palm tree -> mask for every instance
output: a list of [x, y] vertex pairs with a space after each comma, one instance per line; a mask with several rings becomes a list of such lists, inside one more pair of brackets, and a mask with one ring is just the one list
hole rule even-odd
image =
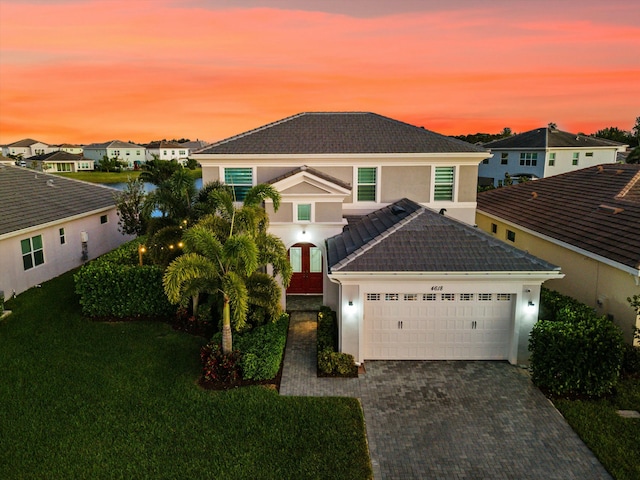
[[[272, 186], [259, 185], [251, 189], [242, 207], [236, 207], [228, 190], [224, 189], [214, 190], [209, 194], [216, 213], [205, 216], [193, 227], [186, 230], [183, 236], [185, 254], [177, 258], [168, 266], [163, 279], [165, 291], [172, 303], [186, 302], [191, 298], [194, 314], [197, 313], [199, 293], [221, 294], [223, 302], [223, 330], [222, 349], [225, 354], [232, 351], [231, 319], [237, 331], [245, 326], [250, 302], [274, 314], [279, 302], [280, 288], [273, 277], [280, 274], [284, 285], [288, 285], [291, 277], [291, 267], [288, 261], [286, 249], [280, 238], [267, 234], [268, 216], [260, 204], [266, 198], [272, 199], [275, 208], [279, 207], [280, 195]], [[273, 266], [273, 276], [264, 273], [267, 265]]]

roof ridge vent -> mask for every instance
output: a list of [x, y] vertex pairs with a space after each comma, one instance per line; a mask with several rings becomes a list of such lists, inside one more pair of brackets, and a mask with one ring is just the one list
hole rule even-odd
[[610, 213], [614, 215], [623, 212], [624, 210], [623, 208], [610, 206], [602, 204], [597, 208], [606, 212]]

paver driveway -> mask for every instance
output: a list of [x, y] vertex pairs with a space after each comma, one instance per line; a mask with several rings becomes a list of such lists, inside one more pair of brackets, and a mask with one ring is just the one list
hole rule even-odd
[[366, 373], [355, 379], [316, 378], [315, 313], [294, 312], [291, 321], [280, 391], [281, 395], [324, 396], [350, 396], [359, 398], [363, 407], [375, 479], [602, 479], [611, 477], [547, 399], [531, 383], [525, 371], [506, 362], [422, 361], [372, 361], [366, 363]]

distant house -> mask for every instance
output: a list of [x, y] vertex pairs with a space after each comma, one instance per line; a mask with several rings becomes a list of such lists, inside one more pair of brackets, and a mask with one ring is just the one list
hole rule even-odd
[[481, 184], [503, 185], [507, 172], [511, 178], [524, 177], [531, 179], [543, 178], [604, 163], [616, 163], [618, 153], [625, 151], [627, 146], [615, 141], [561, 131], [550, 127], [544, 127], [485, 143], [484, 147], [491, 150], [492, 156], [479, 164], [478, 173]]
[[115, 158], [126, 163], [128, 168], [136, 168], [146, 161], [145, 152], [145, 147], [130, 143], [117, 140], [107, 142], [91, 144], [84, 147], [83, 152], [84, 157], [94, 161], [97, 166], [104, 157], [111, 159]]
[[623, 330], [627, 340], [631, 342], [633, 325], [640, 327], [640, 318], [636, 318], [626, 299], [640, 293], [640, 164], [603, 164], [539, 180], [479, 193], [476, 219], [478, 227], [505, 242], [561, 267], [566, 277], [549, 281], [546, 286], [577, 299], [613, 319]]
[[208, 142], [201, 140], [196, 140], [194, 141], [182, 142], [178, 144], [182, 146], [182, 147], [188, 149], [190, 153], [193, 153], [198, 151], [208, 146], [209, 144]]
[[86, 158], [81, 154], [74, 154], [63, 151], [57, 151], [46, 154], [30, 157], [28, 161], [28, 165], [37, 170], [45, 172], [67, 172], [90, 171], [94, 170], [94, 161]]
[[146, 151], [146, 161], [149, 161], [155, 158], [162, 160], [175, 160], [182, 164], [183, 164], [189, 159], [189, 148], [179, 143], [162, 140], [149, 143], [150, 144], [145, 145]]
[[74, 154], [82, 154], [83, 152], [83, 146], [81, 145], [77, 145], [65, 143], [57, 146], [58, 150]]
[[0, 289], [8, 297], [13, 294], [17, 294], [79, 266], [84, 262], [110, 251], [132, 237], [122, 235], [118, 230], [118, 218], [113, 189], [18, 167], [0, 165]]
[[4, 156], [12, 155], [13, 156], [20, 156], [24, 159], [37, 155], [48, 153], [58, 149], [42, 142], [28, 138], [9, 144], [4, 147], [2, 152]]
[[267, 182], [282, 195], [277, 213], [268, 199], [264, 204], [270, 218], [270, 232], [283, 240], [294, 272], [286, 294], [322, 294], [324, 303], [337, 311], [340, 351], [353, 354], [357, 362], [380, 359], [499, 359], [521, 364], [527, 361], [527, 337], [536, 317], [540, 285], [547, 279], [563, 276], [557, 267], [505, 245], [474, 228], [477, 190], [477, 165], [490, 154], [486, 149], [384, 116], [366, 112], [307, 112], [288, 117], [210, 145], [192, 155], [202, 166], [203, 183], [219, 180], [232, 186], [237, 199], [242, 200], [250, 187]]

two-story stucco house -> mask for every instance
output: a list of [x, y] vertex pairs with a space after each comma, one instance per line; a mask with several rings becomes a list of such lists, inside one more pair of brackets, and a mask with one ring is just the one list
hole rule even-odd
[[616, 163], [618, 153], [626, 150], [627, 145], [605, 139], [561, 131], [551, 127], [544, 127], [485, 143], [484, 147], [491, 150], [492, 156], [479, 165], [478, 173], [482, 184], [501, 186], [507, 173], [513, 178], [524, 177], [531, 179], [542, 178], [605, 163]]
[[84, 262], [111, 250], [133, 237], [122, 235], [118, 229], [118, 217], [114, 196], [115, 190], [107, 187], [74, 180], [18, 167], [0, 165], [0, 291], [4, 291], [6, 297], [17, 294], [79, 266]]
[[160, 141], [156, 141], [145, 145], [146, 153], [146, 162], [157, 158], [160, 160], [175, 160], [182, 164], [183, 164], [189, 159], [189, 149], [183, 145], [179, 144], [179, 143], [164, 140]]
[[475, 220], [478, 163], [490, 154], [483, 148], [373, 113], [344, 112], [340, 113], [300, 113], [213, 144], [192, 155], [203, 167], [203, 183], [219, 180], [232, 185], [239, 201], [254, 184], [269, 183], [281, 193], [281, 207], [275, 213], [269, 200], [265, 206], [270, 215], [270, 231], [280, 237], [287, 247], [294, 272], [287, 294], [322, 294], [324, 302], [338, 313], [341, 351], [353, 354], [358, 362], [376, 359], [506, 359], [513, 363], [527, 362], [527, 335], [536, 318], [539, 289], [544, 280], [562, 276], [558, 268], [495, 240], [472, 226]]
[[57, 150], [57, 148], [42, 142], [28, 138], [7, 145], [3, 147], [3, 155], [6, 156], [10, 155], [15, 156], [20, 156], [24, 159], [34, 156], [52, 152]]
[[113, 140], [105, 143], [96, 143], [85, 146], [83, 150], [84, 157], [94, 161], [97, 165], [105, 156], [110, 159], [115, 158], [126, 163], [128, 168], [136, 168], [146, 161], [145, 150], [143, 146], [117, 140]]

